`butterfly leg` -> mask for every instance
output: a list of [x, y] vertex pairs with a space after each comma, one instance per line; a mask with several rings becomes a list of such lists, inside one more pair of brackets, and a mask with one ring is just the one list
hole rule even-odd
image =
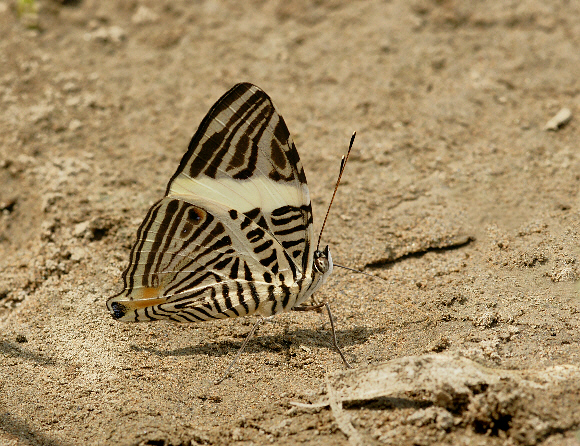
[[319, 303], [321, 304], [309, 305], [305, 305], [303, 304], [292, 308], [293, 311], [315, 311], [320, 312], [323, 306], [324, 308], [325, 304], [326, 303]]
[[265, 320], [270, 319], [269, 317], [267, 318], [260, 317], [254, 325], [245, 339], [242, 345], [239, 349], [236, 355], [221, 377], [218, 380], [214, 381], [214, 385], [218, 385], [222, 382], [227, 378], [229, 373], [241, 355], [248, 343], [255, 333], [257, 329]]
[[346, 359], [342, 351], [338, 345], [336, 337], [336, 333], [335, 330], [333, 317], [328, 303], [323, 303], [326, 308], [329, 316], [333, 338], [333, 343], [335, 348], [338, 352], [347, 368], [353, 368], [350, 364]]
[[328, 313], [331, 325], [331, 329], [333, 338], [333, 344], [335, 348], [338, 352], [347, 368], [352, 368], [352, 367], [345, 357], [337, 342], [334, 321], [330, 308], [329, 304], [325, 302], [313, 305], [302, 305], [292, 308], [293, 311], [315, 311], [320, 312], [323, 306], [325, 307]]

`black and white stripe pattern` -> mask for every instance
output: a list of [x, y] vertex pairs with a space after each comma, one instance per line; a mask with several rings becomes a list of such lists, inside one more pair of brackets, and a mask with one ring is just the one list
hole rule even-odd
[[172, 181], [183, 173], [192, 178], [203, 175], [213, 179], [227, 177], [236, 180], [246, 180], [256, 175], [265, 176], [275, 181], [306, 184], [306, 178], [295, 146], [283, 118], [277, 113], [269, 96], [256, 86], [246, 83], [236, 85], [214, 104], [204, 119], [191, 141], [187, 152], [182, 159], [179, 167], [170, 182], [167, 191], [169, 193]]
[[321, 269], [313, 265], [314, 252], [311, 205], [303, 167], [284, 120], [277, 112], [270, 98], [256, 86], [249, 84], [238, 84], [217, 101], [203, 120], [167, 187], [166, 196], [152, 207], [137, 232], [137, 240], [131, 252], [129, 265], [123, 276], [125, 290], [107, 300], [107, 307], [115, 319], [126, 321], [143, 321], [165, 319], [184, 322], [194, 322], [259, 313], [267, 316], [288, 310], [304, 301], [322, 284], [332, 269], [332, 263], [328, 252], [329, 268]]

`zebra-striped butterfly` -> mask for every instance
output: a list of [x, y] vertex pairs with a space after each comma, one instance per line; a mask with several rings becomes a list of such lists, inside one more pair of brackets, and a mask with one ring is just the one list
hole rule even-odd
[[249, 83], [241, 83], [234, 86], [216, 102], [202, 121], [166, 190], [165, 196], [151, 207], [137, 233], [137, 239], [131, 251], [129, 267], [123, 272], [124, 290], [107, 300], [107, 307], [114, 319], [130, 322], [164, 320], [195, 322], [257, 314], [269, 316], [297, 308], [321, 286], [332, 272], [333, 264], [328, 247], [319, 251], [314, 239], [311, 203], [305, 175], [298, 153], [283, 119], [277, 112], [269, 96], [259, 88]]

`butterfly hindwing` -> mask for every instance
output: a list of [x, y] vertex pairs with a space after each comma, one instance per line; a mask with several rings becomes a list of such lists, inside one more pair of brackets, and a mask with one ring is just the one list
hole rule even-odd
[[188, 149], [167, 187], [166, 196], [151, 208], [138, 231], [137, 240], [131, 252], [130, 263], [123, 276], [125, 286], [123, 292], [109, 299], [107, 305], [115, 318], [128, 321], [167, 319], [182, 321], [196, 321], [245, 315], [258, 311], [266, 316], [292, 307], [312, 267], [312, 216], [306, 178], [295, 147], [283, 119], [276, 111], [270, 99], [262, 90], [250, 84], [237, 84], [212, 107], [193, 137]]
[[291, 298], [298, 293], [291, 285], [301, 278], [293, 263], [275, 243], [268, 234], [245, 216], [240, 216], [234, 219], [222, 215], [218, 218], [200, 207], [175, 198], [165, 198], [152, 207], [138, 232], [138, 238], [131, 253], [131, 264], [124, 274], [125, 290], [110, 300], [109, 304], [120, 320], [131, 321], [162, 319], [170, 319], [178, 321], [200, 321], [216, 318], [235, 317], [252, 313], [256, 311], [276, 313], [285, 309], [295, 301]]

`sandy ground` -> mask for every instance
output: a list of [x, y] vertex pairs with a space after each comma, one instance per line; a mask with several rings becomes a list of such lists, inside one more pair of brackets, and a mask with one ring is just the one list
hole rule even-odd
[[[89, 444], [154, 445], [224, 444], [401, 444], [580, 445], [579, 303], [580, 163], [580, 3], [573, 1], [324, 1], [54, 1], [44, 0], [35, 14], [18, 16], [15, 0], [0, 3], [0, 445], [67, 445]], [[447, 388], [432, 388], [407, 373], [411, 387], [397, 395], [373, 384], [374, 396], [327, 407], [297, 407], [293, 403], [317, 403], [333, 395], [332, 381], [341, 387], [343, 364], [331, 347], [328, 318], [314, 313], [284, 314], [262, 327], [227, 380], [214, 387], [256, 319], [237, 319], [193, 325], [116, 323], [105, 310], [106, 298], [119, 291], [135, 232], [150, 205], [161, 197], [195, 129], [213, 102], [240, 80], [255, 83], [270, 94], [291, 130], [307, 173], [317, 226], [321, 223], [351, 132], [359, 134], [323, 238], [336, 262], [377, 275], [384, 281], [338, 269], [319, 295], [331, 303], [337, 323], [337, 337], [360, 380], [371, 369], [426, 354], [473, 361], [500, 381], [479, 381], [460, 396]], [[545, 123], [565, 106], [573, 113], [570, 122], [550, 132]], [[386, 384], [403, 379], [401, 367]], [[415, 371], [428, 370], [419, 361]]]

